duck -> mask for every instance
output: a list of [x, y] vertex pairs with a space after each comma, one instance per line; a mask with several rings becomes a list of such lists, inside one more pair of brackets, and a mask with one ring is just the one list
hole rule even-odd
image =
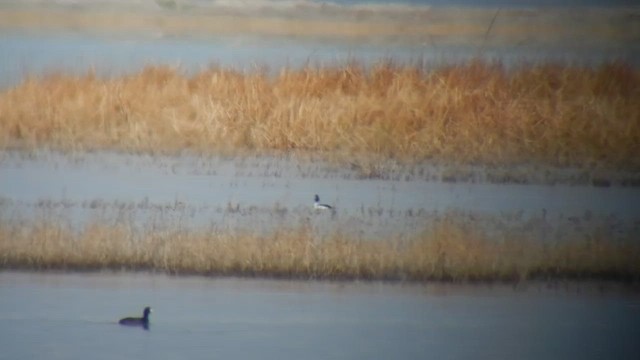
[[314, 199], [315, 199], [314, 205], [314, 209], [321, 210], [333, 210], [333, 207], [329, 205], [320, 203], [320, 199], [318, 195], [316, 194]]
[[143, 313], [143, 317], [127, 317], [119, 320], [119, 324], [121, 325], [130, 326], [141, 326], [146, 329], [148, 329], [149, 325], [149, 315], [152, 311], [152, 310], [149, 306], [145, 307]]

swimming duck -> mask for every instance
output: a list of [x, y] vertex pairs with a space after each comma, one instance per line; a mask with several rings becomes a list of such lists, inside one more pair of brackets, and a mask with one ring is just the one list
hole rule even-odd
[[318, 195], [316, 194], [315, 196], [314, 209], [328, 210], [332, 210], [333, 209], [330, 205], [324, 204], [319, 203], [320, 199]]
[[152, 311], [153, 310], [149, 307], [144, 307], [143, 317], [140, 318], [136, 317], [129, 317], [119, 320], [119, 324], [129, 326], [141, 326], [145, 328], [146, 329], [148, 329], [149, 325], [149, 315]]

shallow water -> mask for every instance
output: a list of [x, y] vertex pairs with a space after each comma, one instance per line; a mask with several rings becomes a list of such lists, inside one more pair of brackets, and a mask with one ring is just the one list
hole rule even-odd
[[[604, 358], [633, 359], [640, 349], [637, 324], [640, 319], [640, 299], [637, 294], [617, 290], [601, 292], [588, 285], [570, 285], [566, 288], [534, 283], [523, 288], [452, 285], [410, 285], [374, 283], [344, 283], [225, 279], [138, 274], [43, 274], [0, 272], [0, 358], [95, 359], [181, 358], [340, 359], [508, 358], [529, 359]], [[146, 303], [154, 307], [149, 332], [139, 328], [121, 327], [116, 322], [120, 317], [136, 315]]]
[[[543, 241], [565, 240], [596, 233], [605, 234], [611, 239], [627, 239], [640, 232], [640, 188], [620, 187], [601, 188], [589, 186], [545, 185], [520, 185], [477, 183], [453, 183], [400, 176], [397, 180], [358, 179], [352, 171], [336, 169], [322, 163], [270, 157], [237, 158], [160, 157], [95, 153], [69, 157], [54, 153], [43, 153], [28, 158], [17, 153], [5, 153], [0, 162], [0, 219], [16, 222], [54, 216], [79, 228], [96, 219], [108, 222], [125, 220], [137, 225], [171, 229], [184, 228], [265, 233], [277, 229], [308, 225], [318, 234], [331, 234], [337, 231], [358, 237], [370, 238], [411, 237], [446, 217], [474, 226], [477, 230], [500, 236], [510, 233]], [[336, 208], [333, 213], [312, 210], [314, 193]]]

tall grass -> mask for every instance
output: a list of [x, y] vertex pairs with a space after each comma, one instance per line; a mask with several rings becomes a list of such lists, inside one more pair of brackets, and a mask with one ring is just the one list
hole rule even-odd
[[126, 222], [111, 223], [95, 220], [77, 231], [63, 221], [44, 218], [33, 222], [0, 222], [0, 269], [121, 270], [143, 270], [182, 274], [222, 275], [322, 279], [363, 279], [417, 281], [441, 280], [454, 281], [517, 281], [529, 279], [556, 279], [560, 278], [638, 280], [640, 273], [640, 248], [635, 241], [611, 241], [604, 235], [593, 235], [586, 238], [547, 244], [524, 237], [507, 236], [489, 239], [476, 230], [447, 219], [412, 239], [370, 240], [345, 236], [337, 232], [328, 236], [319, 237], [305, 224], [264, 235], [236, 232], [215, 232], [182, 228], [162, 229], [151, 227], [136, 227]]
[[382, 159], [416, 162], [431, 160], [447, 162], [496, 164], [541, 163], [559, 166], [605, 167], [638, 170], [640, 164], [640, 72], [624, 64], [616, 63], [593, 68], [547, 64], [526, 66], [507, 71], [502, 65], [474, 61], [467, 64], [430, 69], [420, 65], [399, 65], [384, 61], [369, 68], [357, 62], [331, 67], [284, 68], [274, 75], [263, 69], [242, 72], [216, 67], [191, 75], [170, 67], [147, 67], [138, 73], [111, 79], [100, 78], [91, 72], [81, 75], [52, 74], [42, 78], [30, 77], [19, 85], [0, 93], [0, 147], [5, 148], [50, 148], [70, 150], [102, 149], [170, 153], [187, 149], [198, 153], [292, 151], [323, 153], [330, 158], [371, 164]]

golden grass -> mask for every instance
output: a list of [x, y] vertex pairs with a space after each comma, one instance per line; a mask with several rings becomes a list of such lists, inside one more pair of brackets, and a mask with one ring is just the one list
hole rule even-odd
[[626, 65], [617, 63], [591, 68], [554, 65], [534, 65], [508, 71], [501, 66], [475, 61], [467, 64], [428, 70], [421, 66], [397, 65], [385, 61], [368, 69], [356, 62], [334, 67], [286, 69], [270, 76], [265, 69], [243, 72], [216, 67], [188, 76], [178, 69], [166, 67], [148, 67], [138, 73], [111, 79], [103, 79], [92, 73], [79, 76], [54, 74], [41, 78], [29, 78], [19, 85], [0, 93], [0, 148], [48, 148], [68, 150], [110, 150], [172, 153], [187, 150], [199, 153], [292, 151], [321, 153], [330, 158], [369, 163], [385, 159], [417, 163], [425, 160], [506, 165], [517, 163], [540, 163], [558, 166], [604, 167], [637, 170], [640, 164], [640, 72]]
[[638, 281], [640, 274], [640, 248], [635, 241], [609, 241], [605, 235], [548, 244], [524, 237], [507, 236], [491, 240], [474, 230], [447, 219], [412, 239], [369, 240], [348, 238], [338, 232], [323, 238], [313, 234], [306, 224], [265, 235], [231, 232], [189, 230], [179, 227], [164, 230], [152, 227], [138, 228], [127, 222], [108, 224], [104, 221], [95, 221], [78, 230], [73, 230], [63, 220], [43, 219], [33, 222], [0, 222], [0, 269], [117, 270], [142, 270], [181, 274], [222, 275], [322, 279], [348, 279], [426, 281], [436, 280], [457, 281], [518, 281], [530, 279], [609, 279]]

